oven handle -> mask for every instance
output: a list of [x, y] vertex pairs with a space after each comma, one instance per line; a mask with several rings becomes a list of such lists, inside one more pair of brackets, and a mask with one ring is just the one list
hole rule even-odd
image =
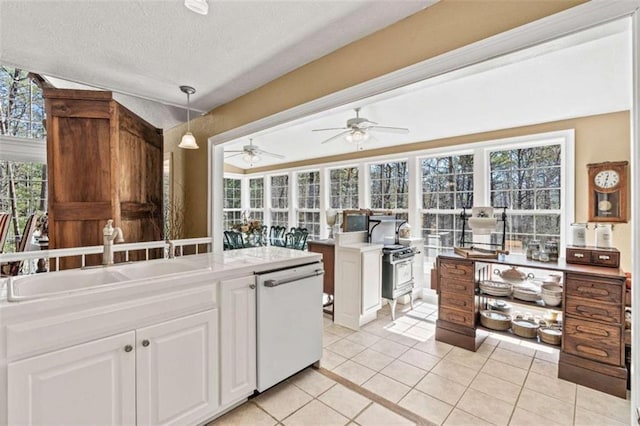
[[293, 282], [304, 279], [323, 275], [325, 270], [317, 270], [312, 273], [304, 275], [299, 276], [295, 276], [279, 280], [267, 280], [263, 283], [265, 287], [275, 287]]

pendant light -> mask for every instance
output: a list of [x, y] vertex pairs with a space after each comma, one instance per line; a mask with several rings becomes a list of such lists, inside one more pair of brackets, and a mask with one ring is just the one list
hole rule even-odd
[[199, 147], [196, 142], [195, 138], [190, 131], [190, 95], [194, 94], [196, 90], [190, 86], [179, 86], [180, 90], [187, 95], [187, 102], [188, 106], [187, 111], [187, 132], [184, 134], [178, 147], [185, 149], [198, 149]]

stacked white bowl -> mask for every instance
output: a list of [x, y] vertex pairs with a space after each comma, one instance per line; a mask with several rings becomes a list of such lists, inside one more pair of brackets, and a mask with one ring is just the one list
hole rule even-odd
[[557, 306], [561, 304], [562, 300], [562, 286], [555, 284], [541, 284], [541, 297], [546, 306]]

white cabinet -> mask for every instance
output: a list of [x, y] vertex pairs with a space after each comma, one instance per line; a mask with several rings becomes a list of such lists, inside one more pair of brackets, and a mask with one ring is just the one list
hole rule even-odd
[[363, 243], [346, 246], [338, 246], [336, 250], [335, 269], [334, 323], [356, 330], [361, 326], [375, 319], [378, 311], [381, 306], [381, 274], [382, 264], [381, 251], [382, 245], [375, 245]]
[[362, 285], [361, 304], [361, 315], [368, 316], [372, 314], [376, 317], [376, 313], [381, 307], [381, 293], [382, 289], [381, 280], [382, 269], [381, 256], [381, 252], [377, 250], [375, 251], [366, 251], [361, 253], [361, 281]]
[[218, 309], [211, 310], [136, 330], [137, 424], [142, 425], [182, 425], [195, 423], [207, 415], [211, 415], [219, 405], [217, 356], [218, 352]]
[[135, 333], [133, 331], [113, 336], [8, 364], [8, 425], [132, 425], [136, 423], [136, 374]]
[[24, 425], [48, 424], [71, 425], [123, 425], [190, 424], [213, 415], [218, 406], [218, 309], [211, 310], [41, 355], [10, 363], [8, 369], [9, 396], [8, 401], [8, 423]]
[[221, 317], [221, 334], [220, 338], [221, 350], [221, 406], [225, 406], [233, 404], [244, 399], [253, 393], [256, 388], [256, 287], [254, 275], [242, 278], [224, 281], [220, 283]]

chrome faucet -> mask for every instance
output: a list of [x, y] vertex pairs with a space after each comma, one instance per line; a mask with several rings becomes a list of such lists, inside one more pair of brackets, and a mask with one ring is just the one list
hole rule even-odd
[[124, 242], [122, 231], [119, 227], [113, 227], [113, 220], [109, 219], [107, 223], [103, 229], [103, 244], [104, 244], [102, 265], [112, 265], [114, 262], [113, 246], [114, 242], [119, 243]]
[[171, 240], [167, 239], [165, 241], [166, 246], [167, 244], [166, 254], [166, 258], [171, 259], [175, 258], [175, 245]]

